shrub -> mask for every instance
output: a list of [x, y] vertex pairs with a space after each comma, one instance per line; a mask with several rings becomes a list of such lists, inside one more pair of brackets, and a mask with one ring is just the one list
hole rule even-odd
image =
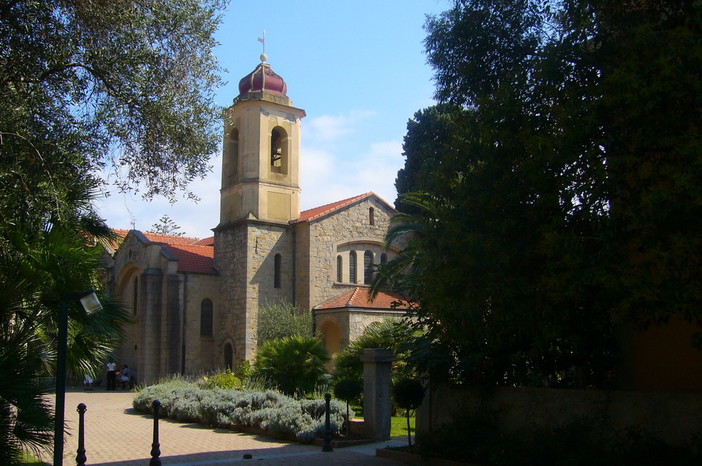
[[280, 301], [278, 302], [266, 302], [259, 310], [257, 335], [259, 348], [270, 341], [281, 339], [287, 337], [301, 337], [310, 338], [314, 336], [312, 332], [313, 326], [313, 321], [311, 311], [299, 309], [287, 301]]
[[415, 332], [408, 322], [394, 319], [387, 319], [383, 321], [370, 324], [359, 338], [352, 342], [342, 351], [334, 356], [336, 375], [340, 378], [346, 378], [362, 380], [363, 376], [363, 364], [360, 359], [365, 349], [370, 348], [392, 349], [399, 360], [393, 364], [395, 372], [406, 372], [404, 361], [410, 343]]
[[287, 337], [282, 339], [269, 341], [260, 348], [255, 359], [254, 370], [254, 375], [263, 376], [276, 383], [282, 392], [290, 395], [300, 392], [312, 392], [320, 378], [326, 371], [324, 364], [329, 360], [326, 350], [319, 339], [303, 337]]
[[170, 380], [164, 383], [150, 386], [144, 388], [138, 392], [133, 400], [133, 406], [137, 411], [144, 412], [153, 413], [153, 409], [152, 404], [155, 399], [161, 401], [161, 408], [160, 415], [169, 416], [169, 412], [177, 398], [195, 396], [200, 390], [197, 384], [180, 379], [176, 380]]
[[235, 373], [228, 369], [225, 372], [203, 377], [201, 386], [206, 389], [218, 388], [227, 389], [239, 389], [243, 388], [243, 382]]
[[393, 400], [399, 408], [407, 410], [413, 410], [420, 406], [423, 400], [425, 391], [423, 385], [417, 379], [407, 378], [402, 378], [393, 383], [392, 392]]
[[[199, 388], [193, 384], [175, 387], [157, 385], [145, 388], [136, 395], [133, 404], [135, 409], [142, 412], [152, 412], [151, 404], [154, 399], [160, 399], [164, 407], [163, 415], [180, 421], [193, 422], [224, 428], [243, 426], [259, 427], [273, 433], [293, 435], [301, 442], [308, 442], [323, 435], [325, 416], [325, 400], [297, 400], [272, 390], [262, 391], [221, 389], [217, 388], [211, 390]], [[331, 400], [330, 418], [333, 433], [337, 433], [344, 421], [343, 404], [337, 400]]]
[[411, 437], [410, 416], [410, 411], [420, 406], [423, 400], [425, 392], [423, 385], [417, 379], [407, 378], [402, 378], [393, 383], [392, 390], [392, 397], [397, 407], [405, 410], [407, 420], [408, 446], [412, 445]]
[[350, 435], [350, 420], [351, 419], [349, 404], [360, 396], [363, 391], [363, 385], [359, 380], [346, 378], [338, 380], [333, 389], [334, 397], [346, 402], [347, 418], [347, 435]]

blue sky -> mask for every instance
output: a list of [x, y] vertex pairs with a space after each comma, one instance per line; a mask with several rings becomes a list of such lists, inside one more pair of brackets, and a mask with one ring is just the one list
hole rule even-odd
[[[403, 166], [402, 142], [408, 120], [416, 111], [433, 104], [433, 73], [426, 61], [423, 44], [425, 16], [449, 9], [449, 0], [357, 0], [353, 2], [298, 0], [257, 2], [232, 0], [217, 34], [220, 45], [214, 52], [226, 71], [223, 77], [227, 83], [217, 91], [217, 105], [229, 106], [238, 93], [238, 81], [256, 67], [262, 50], [257, 38], [266, 30], [266, 52], [273, 70], [284, 78], [288, 86], [288, 95], [297, 107], [305, 109], [307, 116], [302, 123], [301, 181], [303, 210], [370, 191], [375, 192], [392, 204], [396, 198], [394, 182], [397, 171]], [[207, 237], [218, 222], [221, 153], [211, 159], [212, 171], [205, 179], [193, 182], [190, 189], [202, 199], [197, 204], [184, 198], [172, 205], [162, 198], [146, 202], [139, 195], [121, 194], [108, 186], [111, 195], [99, 203], [100, 213], [113, 228], [135, 228], [146, 231], [165, 214], [174, 220], [188, 236]]]

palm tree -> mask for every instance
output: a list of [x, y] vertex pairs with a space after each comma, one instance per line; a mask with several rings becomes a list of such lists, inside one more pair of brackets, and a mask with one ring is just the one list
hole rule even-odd
[[400, 199], [403, 204], [415, 207], [416, 213], [397, 212], [391, 219], [391, 223], [385, 238], [385, 244], [388, 249], [401, 237], [409, 237], [408, 245], [400, 252], [398, 256], [384, 264], [377, 265], [377, 271], [371, 284], [371, 293], [374, 298], [380, 290], [385, 290], [401, 294], [407, 303], [411, 306], [415, 303], [414, 288], [412, 281], [424, 268], [426, 257], [420, 243], [429, 230], [436, 224], [436, 219], [441, 205], [438, 198], [428, 193], [417, 192], [403, 194]]
[[[0, 379], [0, 464], [13, 464], [17, 462], [23, 449], [38, 451], [52, 442], [53, 416], [44, 396], [49, 388], [44, 381], [47, 376], [66, 376], [56, 373], [57, 330], [62, 297], [65, 293], [100, 288], [101, 256], [104, 250], [88, 240], [96, 235], [105, 240], [108, 229], [100, 222], [86, 215], [67, 222], [68, 215], [54, 222], [47, 221], [39, 231], [26, 229], [26, 224], [8, 222], [0, 226], [0, 373], [4, 375]], [[70, 323], [67, 350], [68, 372], [76, 374], [90, 373], [116, 345], [128, 316], [115, 302], [102, 294], [103, 310], [87, 316], [78, 303], [67, 303]]]
[[312, 392], [321, 376], [326, 373], [325, 364], [329, 359], [327, 352], [319, 338], [295, 336], [269, 341], [259, 349], [255, 359], [254, 370], [257, 375], [265, 377], [277, 384], [281, 391], [287, 394], [302, 394]]

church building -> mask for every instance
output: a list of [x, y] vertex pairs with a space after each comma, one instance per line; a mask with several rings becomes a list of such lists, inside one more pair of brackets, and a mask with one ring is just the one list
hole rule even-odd
[[401, 243], [385, 250], [384, 237], [394, 210], [387, 202], [371, 192], [300, 212], [301, 121], [306, 112], [292, 105], [285, 81], [271, 69], [264, 54], [259, 65], [239, 82], [239, 95], [225, 112], [219, 222], [208, 218], [203, 208], [203, 222], [212, 221], [214, 236], [202, 240], [137, 231], [117, 230], [123, 239], [113, 255], [110, 282], [111, 291], [129, 308], [132, 316], [117, 358], [137, 370], [139, 381], [150, 382], [172, 373], [192, 374], [233, 367], [256, 356], [258, 309], [267, 303], [286, 300], [301, 309], [313, 309], [316, 330], [321, 333], [331, 355], [362, 334], [368, 324], [404, 314], [402, 306], [396, 307], [397, 297], [382, 293], [370, 302], [369, 287], [375, 265], [391, 259], [402, 247]]

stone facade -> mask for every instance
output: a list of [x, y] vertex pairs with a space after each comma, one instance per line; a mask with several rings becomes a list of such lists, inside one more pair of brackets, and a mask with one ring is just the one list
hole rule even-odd
[[324, 310], [315, 310], [315, 323], [316, 327], [324, 336], [327, 349], [331, 353], [336, 353], [361, 336], [369, 325], [375, 323], [390, 319], [401, 319], [405, 314], [405, 310], [378, 309], [380, 310], [366, 309], [358, 309], [340, 308], [342, 309]]
[[[279, 225], [253, 221], [244, 221], [234, 226], [217, 229], [215, 233], [215, 264], [220, 273], [220, 299], [222, 310], [221, 326], [219, 328], [220, 341], [231, 340], [233, 347], [235, 364], [253, 358], [257, 344], [256, 330], [258, 322], [257, 315], [258, 307], [268, 301], [293, 300], [292, 229], [287, 225]], [[278, 288], [274, 282], [276, 254], [280, 257], [280, 283]]]
[[179, 373], [188, 370], [185, 364], [195, 367], [204, 364], [212, 364], [214, 344], [212, 339], [200, 339], [199, 332], [200, 304], [206, 298], [211, 300], [217, 295], [216, 280], [213, 275], [183, 272], [178, 271], [178, 257], [174, 255], [160, 243], [148, 238], [140, 232], [134, 231], [126, 235], [124, 241], [113, 257], [113, 271], [111, 286], [114, 294], [123, 304], [132, 319], [125, 327], [125, 337], [120, 346], [118, 357], [120, 364], [127, 364], [136, 370], [141, 380], [153, 380], [171, 373]]
[[[382, 254], [386, 254], [390, 259], [396, 251], [386, 251], [384, 247], [384, 237], [394, 210], [376, 196], [369, 196], [364, 199], [331, 215], [304, 224], [308, 232], [304, 235], [315, 240], [309, 242], [309, 247], [302, 249], [303, 253], [298, 267], [302, 267], [300, 285], [301, 292], [298, 301], [303, 308], [310, 308], [337, 295], [359, 284], [363, 284], [363, 258], [366, 251], [373, 253], [373, 264], [380, 263]], [[356, 280], [352, 281], [349, 276], [349, 257], [352, 251], [357, 254]], [[342, 266], [342, 279], [337, 281], [337, 256], [341, 256]], [[370, 209], [372, 209], [374, 220], [370, 225]]]
[[[219, 224], [213, 229], [214, 237], [201, 240], [122, 230], [123, 240], [112, 257], [111, 287], [133, 316], [117, 356], [118, 361], [136, 369], [140, 381], [151, 382], [172, 373], [200, 373], [234, 366], [254, 358], [257, 345], [258, 309], [268, 302], [287, 301], [303, 309], [312, 309], [327, 301], [367, 286], [370, 266], [392, 258], [402, 245], [386, 250], [383, 242], [394, 209], [372, 192], [303, 212], [299, 210], [300, 125], [305, 112], [292, 106], [284, 81], [263, 63], [240, 83], [240, 94], [225, 114], [222, 181]], [[349, 307], [319, 310], [317, 328], [324, 332], [328, 350], [335, 353], [360, 335], [369, 323], [403, 314], [391, 307], [387, 298], [381, 307], [364, 300]], [[351, 256], [355, 256], [355, 280], [352, 271]]]

